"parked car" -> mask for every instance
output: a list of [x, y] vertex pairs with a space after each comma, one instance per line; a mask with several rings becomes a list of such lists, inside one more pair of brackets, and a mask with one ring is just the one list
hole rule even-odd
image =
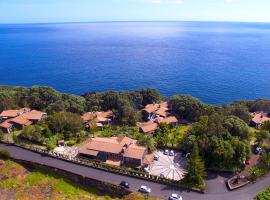
[[173, 150], [171, 150], [170, 149], [169, 156], [174, 156], [175, 154]]
[[249, 160], [245, 160], [245, 165], [250, 165], [251, 163], [251, 161]]
[[124, 181], [123, 180], [120, 184], [120, 186], [122, 186], [126, 188], [130, 188], [130, 184], [128, 182]]
[[169, 151], [170, 150], [166, 149], [165, 148], [164, 155], [169, 155]]
[[181, 156], [184, 158], [185, 158], [187, 153], [186, 152], [182, 152]]
[[143, 169], [145, 170], [144, 171], [148, 173], [150, 173], [150, 169], [151, 168], [147, 167]]
[[151, 193], [151, 188], [150, 188], [146, 186], [141, 186], [139, 190], [139, 192], [143, 193], [147, 193], [147, 194]]
[[171, 197], [170, 195], [169, 200], [183, 200], [183, 199], [180, 195], [176, 194], [171, 194]]
[[133, 168], [134, 170], [139, 171], [141, 170], [141, 167], [137, 167]]
[[256, 153], [254, 154], [260, 154], [262, 152], [262, 148], [260, 147], [256, 147], [254, 152]]
[[155, 155], [154, 156], [154, 160], [157, 161], [159, 160], [159, 156]]
[[191, 154], [189, 153], [187, 153], [186, 155], [186, 159], [187, 157], [189, 159]]

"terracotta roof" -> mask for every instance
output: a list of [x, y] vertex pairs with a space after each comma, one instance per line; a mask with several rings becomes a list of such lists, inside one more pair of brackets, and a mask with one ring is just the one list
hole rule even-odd
[[270, 121], [270, 118], [268, 117], [267, 117], [266, 113], [260, 112], [256, 112], [258, 113], [253, 113], [253, 117], [252, 121], [257, 124], [262, 124], [267, 121]]
[[46, 115], [46, 113], [35, 110], [31, 110], [33, 111], [27, 112], [21, 115], [26, 119], [31, 120], [41, 120], [44, 115]]
[[169, 108], [169, 102], [166, 101], [164, 102], [159, 103], [160, 107]]
[[144, 159], [144, 164], [149, 165], [153, 162], [154, 158], [154, 155], [152, 154], [147, 154]]
[[15, 117], [19, 115], [20, 113], [20, 111], [18, 110], [4, 110], [0, 115], [0, 117]]
[[98, 137], [96, 138], [92, 138], [85, 146], [88, 150], [92, 150], [106, 152], [118, 154], [119, 153], [122, 151], [123, 146], [118, 143], [120, 142], [117, 142], [117, 139], [113, 137], [114, 138], [106, 138]]
[[139, 126], [144, 133], [153, 132], [156, 130], [157, 130], [158, 126], [157, 123], [150, 121], [149, 122], [143, 123], [139, 125]]
[[97, 123], [103, 122], [107, 122], [110, 121], [113, 116], [113, 112], [112, 111], [109, 111], [105, 112], [88, 112], [82, 115], [81, 117], [84, 122], [92, 121], [93, 120]]
[[12, 127], [12, 124], [8, 122], [8, 120], [6, 120], [6, 121], [1, 123], [0, 126], [1, 127], [7, 129]]
[[109, 120], [109, 119], [101, 116], [97, 116], [95, 119], [95, 120], [97, 123], [104, 122], [108, 122]]
[[144, 109], [142, 110], [144, 110], [148, 113], [153, 113], [154, 112], [159, 108], [159, 104], [150, 104], [146, 105]]
[[136, 143], [136, 140], [134, 140], [128, 137], [124, 136], [125, 137], [119, 137], [117, 138], [118, 142], [122, 145], [128, 145], [132, 143]]
[[168, 108], [162, 107], [158, 109], [155, 113], [160, 116], [166, 117], [170, 114], [166, 111], [168, 111]]
[[112, 118], [113, 116], [113, 112], [111, 111], [108, 111], [104, 112], [98, 112], [97, 116], [105, 118]]
[[31, 110], [32, 109], [28, 108], [24, 107], [26, 108], [22, 108], [19, 110], [21, 113], [30, 112]]
[[148, 113], [156, 113], [158, 115], [164, 116], [164, 117], [168, 115], [166, 111], [169, 110], [169, 103], [167, 102], [159, 102], [161, 103], [150, 104], [146, 105], [144, 109], [142, 109]]
[[98, 152], [99, 151], [91, 150], [90, 150], [84, 147], [82, 147], [79, 151], [80, 154], [90, 155], [93, 156], [97, 156]]
[[12, 118], [10, 121], [10, 122], [18, 124], [27, 126], [32, 124], [32, 122], [25, 118], [21, 116], [17, 116], [19, 117]]
[[82, 120], [86, 122], [92, 120], [94, 117], [93, 113], [89, 112], [88, 112], [86, 113], [85, 113], [81, 116]]
[[166, 123], [171, 124], [169, 123], [174, 123], [178, 122], [177, 118], [173, 116], [169, 116], [171, 117], [167, 117], [162, 119], [158, 119], [158, 123]]
[[137, 159], [141, 159], [143, 158], [146, 151], [146, 147], [140, 146], [135, 145], [137, 144], [133, 144], [129, 146], [128, 147], [125, 152], [124, 155], [124, 157], [132, 158]]

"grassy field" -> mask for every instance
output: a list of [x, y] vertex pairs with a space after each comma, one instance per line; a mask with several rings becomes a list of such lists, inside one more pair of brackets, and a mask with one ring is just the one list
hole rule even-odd
[[51, 174], [47, 174], [43, 172], [36, 171], [30, 172], [22, 166], [12, 161], [5, 161], [4, 165], [0, 166], [0, 188], [1, 200], [9, 200], [16, 199], [23, 200], [34, 199], [38, 200], [49, 199], [75, 199], [94, 199], [98, 200], [113, 199], [108, 196], [99, 196], [97, 191], [93, 188], [88, 188], [81, 185], [76, 185], [69, 180], [57, 177]]
[[[101, 194], [94, 188], [87, 187], [82, 185], [76, 184], [65, 178], [62, 178], [57, 175], [40, 171], [30, 171], [21, 165], [15, 162], [9, 160], [4, 162], [4, 164], [0, 165], [0, 200], [66, 200], [115, 200], [118, 198], [113, 198], [108, 195]], [[156, 198], [147, 198], [143, 196], [134, 193], [130, 195], [123, 198], [123, 200], [131, 200], [150, 199], [154, 200]]]

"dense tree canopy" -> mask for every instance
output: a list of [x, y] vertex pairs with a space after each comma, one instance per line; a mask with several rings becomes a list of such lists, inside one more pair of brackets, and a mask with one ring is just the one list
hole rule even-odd
[[224, 121], [223, 126], [229, 131], [231, 135], [240, 137], [242, 139], [248, 139], [250, 137], [251, 133], [249, 127], [244, 121], [239, 118], [235, 116], [229, 116], [224, 119]]
[[225, 117], [221, 115], [217, 114], [213, 114], [213, 115], [201, 117], [199, 121], [193, 124], [192, 128], [186, 138], [184, 148], [186, 151], [190, 151], [195, 142], [199, 145], [200, 153], [205, 161], [206, 167], [225, 168], [241, 168], [244, 160], [249, 158], [250, 150], [249, 143], [247, 139], [249, 134], [248, 128], [246, 124], [240, 119], [234, 116], [229, 117]]
[[270, 112], [270, 100], [268, 99], [261, 99], [257, 100], [251, 104], [250, 111], [254, 112], [257, 111], [266, 111]]
[[50, 129], [53, 133], [65, 133], [67, 132], [73, 134], [73, 135], [79, 132], [82, 128], [82, 121], [80, 116], [76, 114], [68, 112], [61, 112], [59, 113], [55, 113], [51, 115], [46, 118], [46, 123]]
[[201, 102], [201, 101], [194, 97], [187, 95], [175, 95], [177, 96], [173, 96], [170, 102], [172, 107], [172, 111], [178, 116], [182, 118], [187, 120], [196, 121], [201, 116], [211, 112], [212, 110], [213, 109], [209, 106], [207, 106]]

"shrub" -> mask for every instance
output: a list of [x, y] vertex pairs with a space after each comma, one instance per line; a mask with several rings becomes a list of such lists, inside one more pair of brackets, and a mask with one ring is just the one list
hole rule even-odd
[[0, 148], [0, 158], [6, 160], [10, 158], [10, 154], [6, 149]]
[[70, 140], [66, 143], [67, 145], [68, 146], [72, 146], [76, 144], [76, 141], [74, 140]]

